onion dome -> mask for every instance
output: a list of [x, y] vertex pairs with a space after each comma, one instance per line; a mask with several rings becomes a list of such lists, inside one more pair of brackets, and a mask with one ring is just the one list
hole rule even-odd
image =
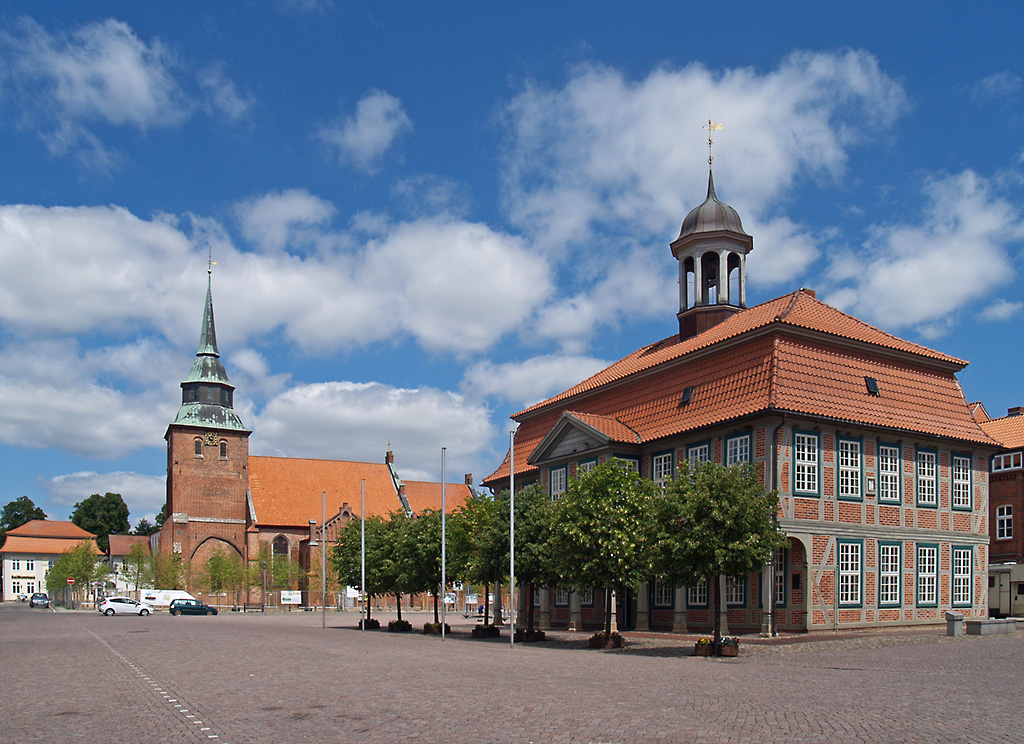
[[707, 233], [725, 231], [746, 235], [743, 229], [739, 214], [733, 207], [718, 200], [714, 189], [713, 176], [709, 171], [709, 180], [707, 198], [703, 203], [690, 211], [683, 221], [678, 240], [697, 233]]

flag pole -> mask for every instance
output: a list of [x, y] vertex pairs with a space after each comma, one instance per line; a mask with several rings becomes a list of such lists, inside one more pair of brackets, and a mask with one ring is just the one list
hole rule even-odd
[[360, 624], [361, 630], [366, 630], [366, 612], [367, 602], [365, 573], [366, 575], [365, 558], [365, 478], [361, 480], [361, 592], [363, 600], [363, 609], [362, 618]]
[[325, 511], [325, 491], [322, 491], [322, 504], [321, 537], [320, 543], [321, 551], [321, 578], [322, 620], [322, 629], [326, 628], [326, 534]]
[[514, 492], [514, 456], [515, 430], [511, 430], [510, 435], [510, 649], [514, 649], [515, 622], [516, 610], [515, 583], [515, 554], [514, 531], [514, 507], [515, 503]]
[[445, 478], [445, 459], [446, 447], [441, 447], [441, 456], [442, 516], [441, 549], [441, 637], [443, 642], [445, 639], [446, 601], [446, 501]]

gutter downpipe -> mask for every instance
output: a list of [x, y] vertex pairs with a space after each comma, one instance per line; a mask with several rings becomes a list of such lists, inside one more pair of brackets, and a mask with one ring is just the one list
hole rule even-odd
[[[775, 552], [769, 561], [768, 604], [767, 637], [778, 637], [777, 620], [774, 611], [775, 601]], [[779, 491], [780, 487], [778, 443], [779, 432], [784, 430], [788, 416], [783, 412], [781, 421], [774, 429], [772, 435], [772, 490]], [[773, 521], [778, 522], [777, 512], [773, 517]]]

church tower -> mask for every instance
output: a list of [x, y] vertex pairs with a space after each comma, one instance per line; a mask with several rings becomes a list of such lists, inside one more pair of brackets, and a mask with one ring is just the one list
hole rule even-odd
[[682, 224], [678, 238], [669, 245], [679, 264], [679, 319], [680, 341], [690, 338], [719, 323], [746, 306], [746, 288], [745, 259], [753, 247], [753, 238], [744, 232], [740, 218], [735, 209], [717, 199], [712, 174], [709, 170], [708, 194], [705, 201], [689, 212]]
[[246, 429], [232, 406], [234, 389], [221, 362], [217, 346], [210, 279], [208, 285], [198, 350], [189, 374], [181, 384], [182, 402], [174, 422], [170, 424], [165, 435], [167, 443], [167, 518], [162, 531], [161, 550], [181, 555], [187, 566], [198, 567], [215, 551], [233, 552], [245, 559], [248, 477], [248, 443], [250, 431]]

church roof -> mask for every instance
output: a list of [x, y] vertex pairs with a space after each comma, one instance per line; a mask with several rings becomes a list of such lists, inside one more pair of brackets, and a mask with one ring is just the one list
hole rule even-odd
[[[696, 336], [680, 341], [676, 336], [642, 348], [573, 387], [511, 417], [521, 423], [516, 436], [516, 474], [532, 470], [527, 460], [565, 410], [590, 425], [609, 419], [637, 433], [640, 442], [650, 442], [761, 413], [784, 412], [988, 445], [994, 444], [972, 418], [954, 373], [966, 365], [964, 361], [890, 335], [817, 300], [811, 293], [801, 290], [740, 312]], [[485, 485], [508, 478], [509, 463], [507, 454], [504, 463], [484, 481]], [[869, 394], [865, 377], [876, 379], [880, 395]], [[690, 400], [682, 403], [684, 389], [691, 388]], [[580, 411], [596, 418], [584, 419]]]
[[112, 534], [108, 536], [109, 544], [109, 554], [112, 556], [124, 556], [128, 554], [134, 544], [142, 544], [149, 553], [149, 537], [141, 535], [118, 535]]
[[980, 425], [987, 435], [1003, 445], [1004, 449], [1014, 449], [1024, 447], [1024, 416], [1019, 414], [983, 421]]
[[[323, 500], [328, 518], [334, 516], [346, 502], [356, 517], [361, 513], [361, 483], [365, 479], [366, 516], [385, 516], [403, 508], [388, 464], [331, 460], [249, 456], [249, 483], [256, 523], [262, 526], [306, 526], [310, 520], [320, 521]], [[418, 514], [427, 509], [439, 509], [441, 505], [441, 488], [439, 483], [405, 482], [407, 499], [413, 512]], [[450, 513], [470, 496], [470, 488], [463, 484], [446, 484], [446, 508]]]

